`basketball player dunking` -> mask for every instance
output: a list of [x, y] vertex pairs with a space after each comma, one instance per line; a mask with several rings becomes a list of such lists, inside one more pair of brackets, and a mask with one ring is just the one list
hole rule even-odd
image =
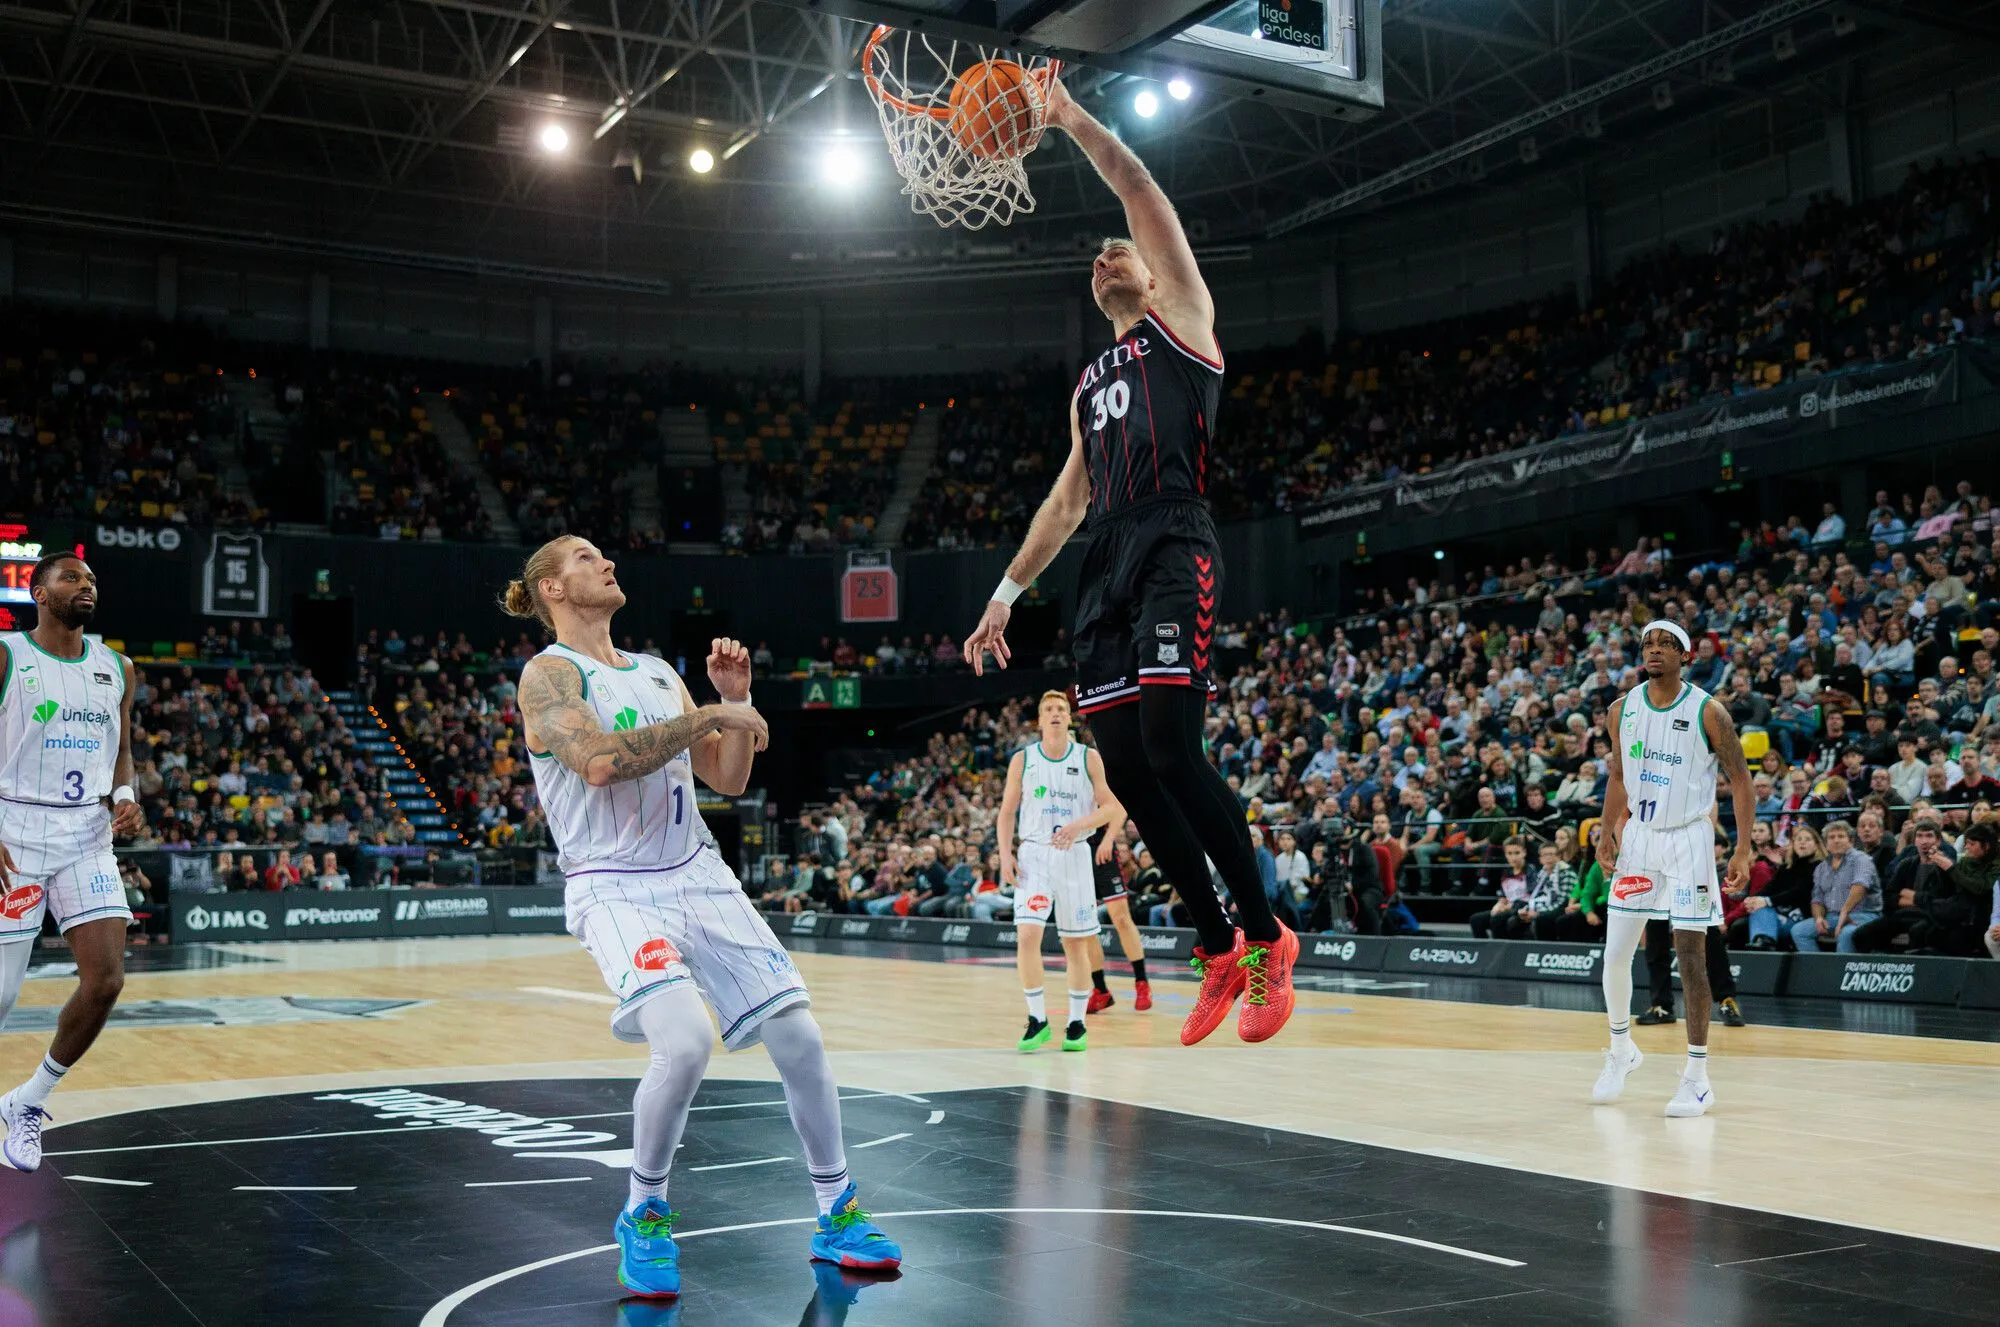
[[621, 1251], [620, 1282], [634, 1294], [668, 1299], [679, 1294], [680, 1275], [666, 1190], [669, 1170], [715, 1038], [701, 995], [716, 1010], [729, 1051], [763, 1042], [782, 1079], [790, 1116], [803, 1145], [820, 1214], [810, 1247], [813, 1259], [864, 1270], [894, 1269], [902, 1253], [862, 1212], [846, 1166], [836, 1085], [802, 978], [719, 854], [696, 809], [695, 778], [730, 796], [745, 790], [755, 752], [768, 744], [768, 726], [750, 703], [750, 656], [736, 640], [714, 640], [706, 670], [723, 703], [698, 708], [676, 670], [655, 657], [622, 655], [612, 644], [609, 621], [625, 601], [611, 562], [586, 540], [566, 535], [540, 547], [507, 591], [503, 606], [514, 616], [538, 618], [557, 640], [524, 667], [518, 695], [536, 786], [566, 879], [567, 926], [596, 961], [619, 1003], [611, 1019], [614, 1036], [649, 1045], [652, 1060], [635, 1093], [630, 1191], [613, 1229]]
[[53, 1042], [32, 1077], [0, 1100], [0, 1121], [7, 1130], [0, 1157], [15, 1170], [34, 1171], [41, 1162], [45, 1104], [61, 1079], [93, 1044], [122, 991], [125, 932], [132, 919], [112, 849], [113, 835], [134, 835], [144, 824], [133, 788], [132, 723], [134, 672], [129, 660], [83, 635], [97, 608], [97, 578], [85, 562], [71, 553], [42, 557], [30, 577], [38, 624], [30, 631], [0, 635], [0, 1021], [14, 1007], [45, 911], [52, 911], [77, 963], [79, 985], [60, 1013]]
[[[1039, 1049], [1052, 1037], [1045, 1002], [1041, 948], [1044, 927], [1053, 915], [1065, 953], [1068, 1002], [1063, 1051], [1086, 1050], [1085, 1016], [1093, 988], [1085, 981], [1092, 970], [1090, 942], [1098, 935], [1091, 832], [1123, 818], [1123, 810], [1108, 790], [1099, 753], [1075, 742], [1071, 732], [1071, 708], [1066, 692], [1044, 692], [1038, 704], [1039, 740], [1014, 753], [1009, 762], [1002, 802], [995, 826], [1003, 881], [1014, 884], [1017, 961], [1029, 1017], [1017, 1049], [1025, 1053]], [[1018, 858], [1014, 841], [1016, 828], [1020, 839]]]
[[1612, 1043], [1593, 1091], [1593, 1101], [1606, 1104], [1621, 1096], [1626, 1078], [1644, 1059], [1629, 1036], [1633, 957], [1649, 918], [1670, 918], [1687, 1008], [1687, 1061], [1667, 1116], [1702, 1116], [1715, 1101], [1707, 1076], [1707, 1039], [1711, 1000], [1706, 964], [1706, 932], [1721, 921], [1713, 823], [1718, 769], [1728, 778], [1738, 836], [1725, 873], [1732, 887], [1747, 882], [1751, 863], [1750, 826], [1755, 822], [1755, 795], [1738, 736], [1725, 708], [1681, 677], [1691, 642], [1676, 623], [1658, 619], [1644, 626], [1640, 640], [1645, 682], [1620, 697], [1610, 717], [1615, 729], [1598, 859], [1611, 880], [1603, 978]]
[[[1237, 1031], [1245, 1041], [1263, 1041], [1281, 1029], [1293, 1009], [1291, 974], [1299, 942], [1273, 915], [1259, 876], [1242, 809], [1201, 746], [1207, 696], [1215, 689], [1211, 650], [1223, 567], [1203, 492], [1223, 377], [1211, 300], [1176, 212], [1139, 158], [1071, 99], [1059, 83], [1050, 83], [1048, 121], [1070, 135], [1123, 204], [1131, 238], [1107, 240], [1092, 267], [1092, 294], [1113, 328], [1115, 340], [1085, 366], [1071, 399], [1072, 446], [1067, 462], [963, 651], [978, 673], [988, 650], [1003, 669], [1010, 657], [1004, 634], [1015, 598], [1045, 569], [1080, 523], [1089, 521], [1074, 634], [1080, 709], [1097, 733], [1109, 783], [1191, 913], [1200, 940], [1193, 957], [1202, 985], [1180, 1036], [1190, 1046], [1208, 1036], [1243, 996]], [[1211, 888], [1205, 856], [1215, 862], [1240, 914], [1241, 930], [1234, 928]]]

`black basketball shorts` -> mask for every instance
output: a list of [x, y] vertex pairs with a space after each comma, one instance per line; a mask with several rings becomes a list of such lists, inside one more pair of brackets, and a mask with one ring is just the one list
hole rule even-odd
[[1181, 686], [1213, 693], [1212, 644], [1223, 567], [1214, 526], [1204, 503], [1191, 497], [1147, 501], [1099, 521], [1091, 531], [1079, 577], [1079, 604], [1074, 635], [1080, 713], [1087, 714], [1138, 699], [1142, 686]]
[[1092, 852], [1093, 875], [1095, 898], [1099, 903], [1129, 897], [1119, 870], [1115, 854], [1111, 861], [1100, 863], [1095, 857], [1109, 830], [1102, 827], [1093, 833], [1088, 841]]

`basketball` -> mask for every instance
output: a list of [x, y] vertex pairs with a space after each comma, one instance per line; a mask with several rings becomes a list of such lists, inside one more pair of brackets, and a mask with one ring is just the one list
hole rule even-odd
[[1020, 64], [1004, 59], [985, 59], [971, 66], [956, 79], [949, 98], [949, 128], [960, 143], [976, 155], [988, 158], [1019, 153], [1035, 132], [1040, 93]]

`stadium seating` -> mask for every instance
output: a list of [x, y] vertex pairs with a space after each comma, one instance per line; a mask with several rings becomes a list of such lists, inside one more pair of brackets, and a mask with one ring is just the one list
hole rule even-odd
[[915, 413], [896, 394], [857, 383], [829, 390], [818, 405], [807, 405], [795, 379], [767, 379], [733, 382], [718, 397], [719, 407], [712, 412], [716, 457], [721, 463], [746, 465], [751, 504], [748, 519], [728, 540], [745, 551], [814, 551], [868, 544], [891, 491], [901, 453], [908, 445]]
[[290, 380], [304, 395], [291, 414], [294, 444], [316, 451], [325, 459], [333, 494], [331, 526], [335, 532], [393, 539], [479, 541], [491, 535], [473, 480], [457, 471], [435, 437], [435, 426], [418, 400], [418, 380], [413, 374], [375, 373], [322, 366]]

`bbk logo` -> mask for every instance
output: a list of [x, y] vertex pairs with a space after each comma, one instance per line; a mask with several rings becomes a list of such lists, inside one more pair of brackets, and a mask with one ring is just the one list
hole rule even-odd
[[940, 936], [940, 942], [946, 944], [963, 943], [969, 939], [971, 933], [969, 925], [959, 924], [952, 924], [944, 927]]
[[122, 526], [109, 527], [100, 524], [96, 528], [96, 542], [99, 546], [172, 552], [178, 550], [182, 543], [182, 535], [178, 529], [166, 527], [155, 530], [146, 528], [132, 529]]
[[1336, 957], [1344, 962], [1353, 960], [1358, 949], [1357, 944], [1352, 939], [1340, 941], [1322, 939], [1314, 942], [1314, 955], [1322, 957]]
[[182, 920], [190, 931], [202, 931], [214, 928], [245, 928], [269, 930], [270, 923], [263, 909], [209, 909], [196, 905], [182, 915]]

